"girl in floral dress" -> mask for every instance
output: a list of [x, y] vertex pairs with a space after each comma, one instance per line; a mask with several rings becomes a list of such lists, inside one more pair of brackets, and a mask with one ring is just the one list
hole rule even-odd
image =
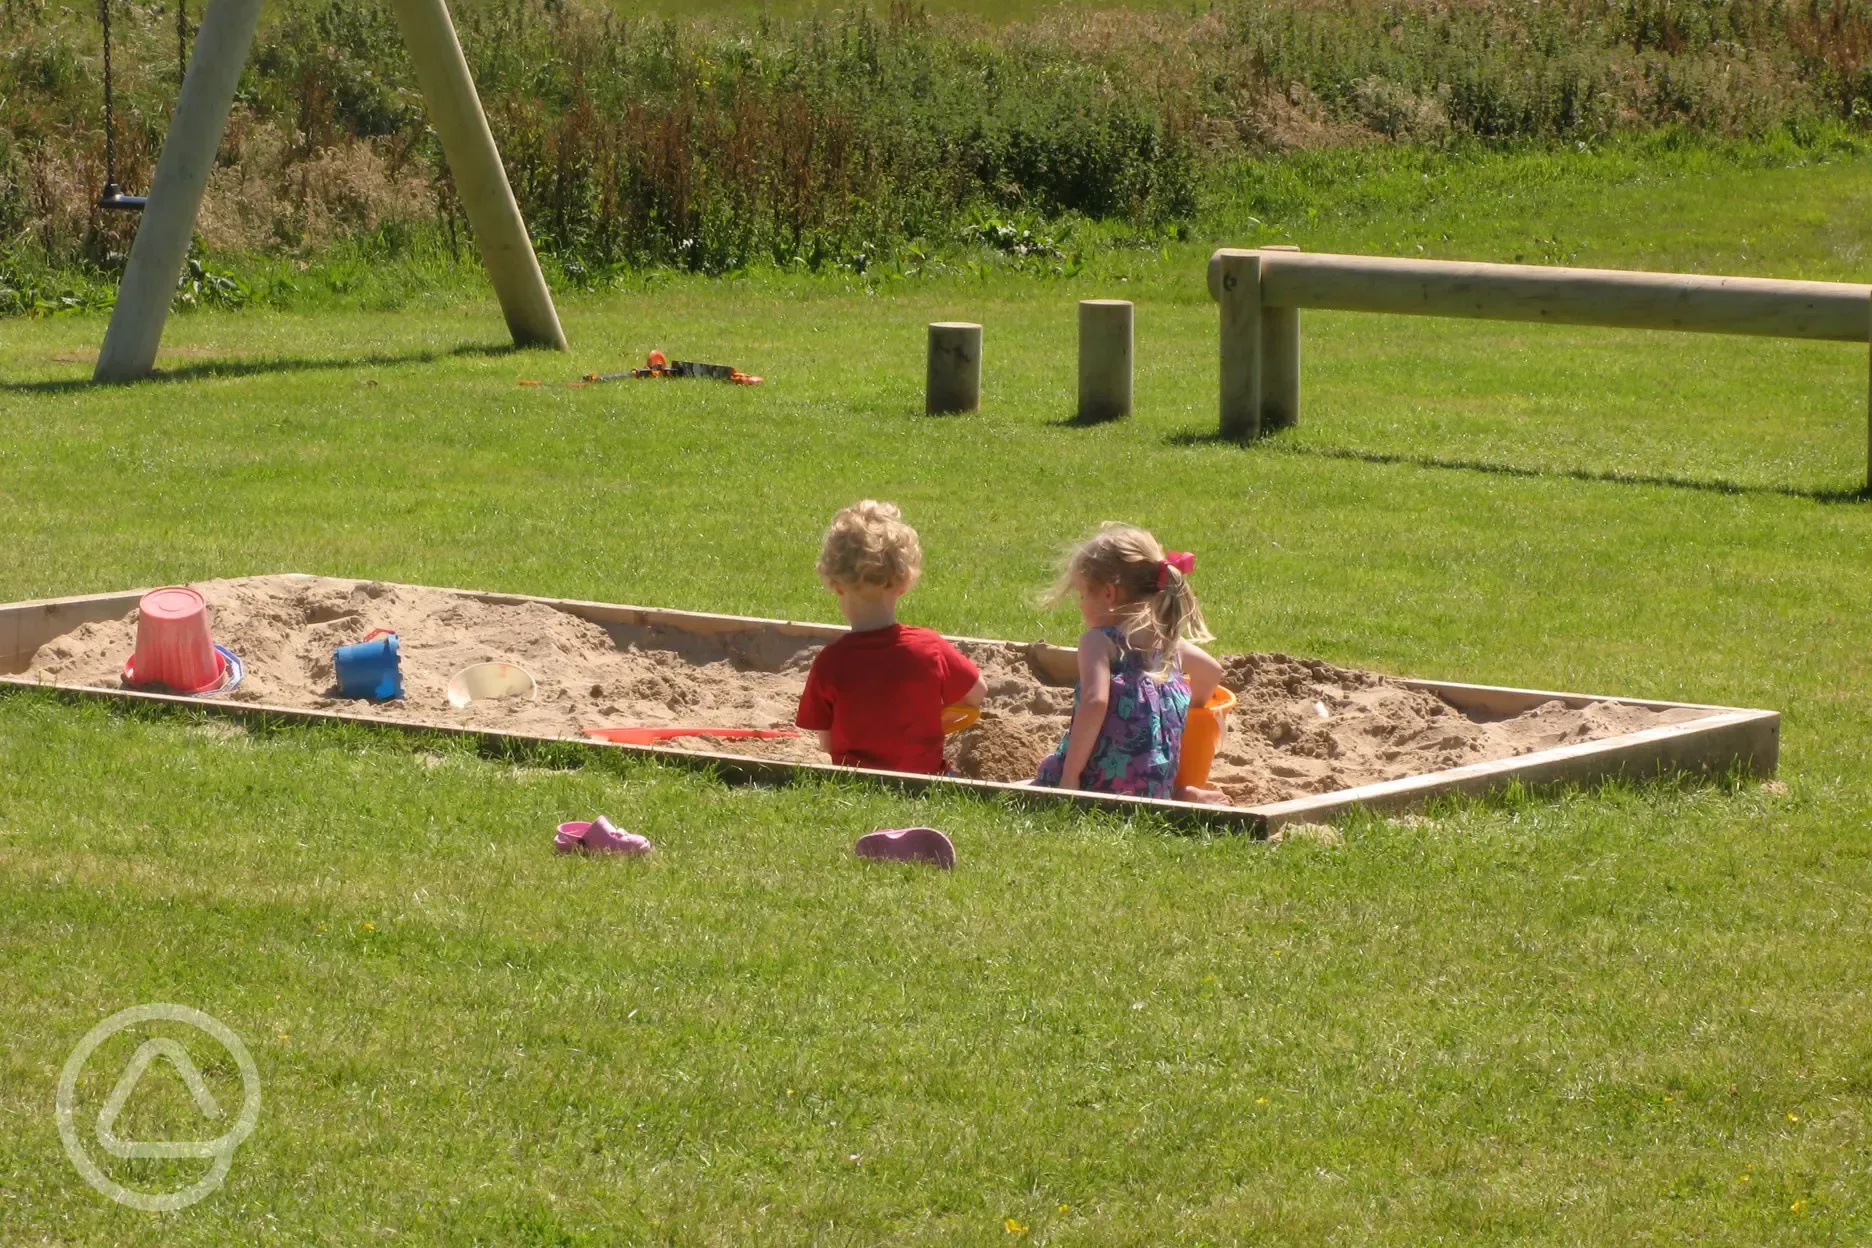
[[1221, 664], [1193, 643], [1212, 639], [1188, 579], [1194, 567], [1193, 554], [1165, 551], [1150, 533], [1134, 526], [1109, 522], [1073, 550], [1049, 598], [1056, 603], [1076, 596], [1087, 629], [1077, 644], [1079, 676], [1071, 725], [1055, 752], [1041, 762], [1036, 785], [1164, 799], [1222, 802], [1225, 795], [1206, 789], [1180, 788], [1175, 784], [1185, 722], [1191, 704], [1203, 705], [1221, 682]]

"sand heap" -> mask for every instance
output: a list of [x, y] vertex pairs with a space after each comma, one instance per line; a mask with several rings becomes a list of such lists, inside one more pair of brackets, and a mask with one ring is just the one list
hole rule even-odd
[[[354, 710], [405, 721], [570, 736], [591, 725], [630, 725], [789, 728], [817, 641], [758, 631], [704, 636], [658, 628], [596, 624], [541, 603], [492, 603], [444, 590], [319, 578], [259, 577], [201, 583], [216, 640], [241, 657], [247, 674], [232, 700], [311, 709]], [[1376, 674], [1270, 653], [1225, 658], [1225, 683], [1239, 698], [1211, 779], [1238, 804], [1276, 801], [1630, 732], [1696, 716], [1607, 702], [1573, 710], [1555, 701], [1513, 718], [1484, 722], [1468, 717], [1432, 694]], [[1073, 691], [1046, 684], [1029, 663], [1027, 648], [1010, 643], [965, 643], [962, 648], [983, 670], [989, 694], [980, 725], [951, 739], [951, 762], [966, 777], [1006, 781], [1028, 779], [1065, 732]], [[83, 626], [40, 647], [26, 675], [47, 682], [116, 687], [135, 640], [135, 609], [121, 619]], [[406, 698], [381, 705], [335, 699], [332, 651], [379, 627], [399, 632]], [[450, 675], [469, 664], [492, 660], [518, 662], [539, 680], [538, 697], [451, 707], [444, 693]], [[724, 743], [699, 739], [671, 742], [674, 747], [823, 762], [809, 738]]]

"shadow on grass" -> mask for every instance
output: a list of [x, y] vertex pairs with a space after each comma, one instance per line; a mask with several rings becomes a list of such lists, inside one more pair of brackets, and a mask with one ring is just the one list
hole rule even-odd
[[[1725, 480], [1567, 468], [1541, 469], [1488, 461], [1436, 456], [1369, 451], [1353, 448], [1298, 445], [1263, 439], [1258, 448], [1272, 453], [1375, 464], [1482, 473], [1537, 479], [1564, 479], [1600, 483], [1661, 487], [1731, 495], [1778, 495], [1829, 504], [1872, 502], [1872, 489], [1862, 487], [1847, 489], [1826, 489], [1747, 484]], [[1218, 445], [1246, 447], [1249, 443], [1216, 433], [1179, 432], [1166, 437], [1171, 445], [1193, 447]]]
[[1056, 428], [1073, 429], [1095, 429], [1121, 423], [1123, 416], [1087, 416], [1076, 413], [1071, 415], [1049, 421], [1049, 425]]
[[87, 377], [27, 382], [0, 383], [0, 391], [35, 394], [59, 394], [77, 392], [109, 385], [134, 385], [191, 381], [207, 377], [240, 377], [290, 373], [326, 371], [437, 362], [451, 358], [504, 356], [530, 350], [509, 344], [473, 344], [444, 349], [427, 349], [393, 353], [380, 352], [336, 357], [286, 357], [260, 360], [212, 359], [156, 370], [148, 377], [129, 383], [97, 383]]

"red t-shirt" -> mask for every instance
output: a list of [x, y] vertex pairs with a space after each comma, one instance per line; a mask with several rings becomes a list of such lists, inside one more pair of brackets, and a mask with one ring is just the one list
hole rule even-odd
[[979, 669], [934, 630], [895, 624], [887, 628], [850, 633], [825, 647], [812, 663], [796, 718], [797, 727], [831, 732], [831, 759], [841, 765], [938, 775], [945, 770], [941, 709], [965, 698], [980, 678]]

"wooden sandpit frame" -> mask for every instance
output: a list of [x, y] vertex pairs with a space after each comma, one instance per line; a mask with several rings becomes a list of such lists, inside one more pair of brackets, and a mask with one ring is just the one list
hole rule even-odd
[[[1379, 813], [1409, 812], [1440, 794], [1482, 795], [1517, 781], [1527, 787], [1585, 786], [1619, 778], [1638, 780], [1669, 773], [1774, 775], [1778, 765], [1780, 715], [1774, 711], [1423, 680], [1404, 680], [1405, 686], [1435, 694], [1460, 711], [1482, 718], [1507, 718], [1556, 699], [1574, 708], [1605, 700], [1662, 710], [1686, 708], [1706, 712], [1698, 718], [1618, 736], [1275, 803], [1243, 807], [1219, 807], [1042, 789], [1006, 783], [858, 769], [653, 746], [625, 746], [595, 740], [407, 721], [358, 712], [338, 712], [29, 680], [21, 677], [40, 646], [87, 623], [119, 619], [133, 609], [147, 589], [0, 605], [0, 692], [33, 688], [119, 702], [177, 706], [242, 720], [362, 723], [410, 732], [465, 736], [488, 742], [550, 742], [594, 750], [627, 750], [691, 768], [711, 769], [729, 781], [776, 784], [811, 776], [860, 777], [910, 792], [956, 790], [1037, 807], [1065, 804], [1129, 813], [1151, 811], [1175, 823], [1214, 826], [1263, 835], [1289, 824], [1330, 822], [1360, 808]], [[847, 631], [837, 626], [469, 590], [446, 590], [487, 604], [542, 604], [603, 626], [718, 636], [742, 632], [767, 632], [827, 642]], [[1037, 643], [1026, 648], [1031, 665], [1044, 681], [1070, 685], [1077, 674], [1074, 650]]]

